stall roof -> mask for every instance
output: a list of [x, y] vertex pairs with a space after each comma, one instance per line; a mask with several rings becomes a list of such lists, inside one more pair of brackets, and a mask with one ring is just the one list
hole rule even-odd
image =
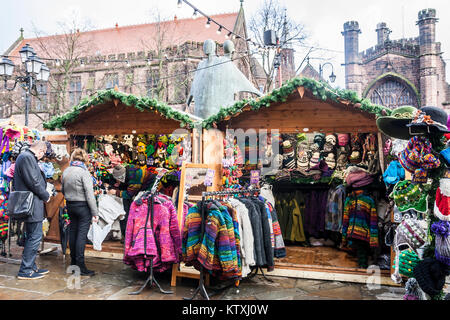
[[355, 111], [361, 111], [367, 114], [372, 114], [377, 117], [391, 114], [391, 110], [383, 106], [373, 104], [367, 99], [362, 99], [353, 91], [341, 89], [333, 89], [323, 82], [319, 82], [313, 79], [303, 77], [301, 78], [294, 78], [285, 83], [282, 87], [275, 89], [264, 96], [254, 99], [246, 99], [237, 102], [233, 105], [228, 107], [222, 107], [220, 111], [202, 122], [203, 127], [208, 129], [217, 125], [221, 122], [229, 120], [233, 117], [237, 116], [243, 112], [254, 110], [255, 111], [283, 103], [294, 97], [299, 97], [299, 91], [306, 89], [315, 100], [333, 103], [333, 104], [342, 105], [345, 109], [354, 108]]
[[155, 99], [146, 97], [138, 97], [133, 95], [120, 92], [113, 89], [98, 91], [95, 95], [85, 98], [76, 106], [74, 106], [72, 110], [62, 115], [54, 117], [47, 122], [43, 124], [44, 128], [49, 130], [64, 129], [80, 119], [80, 116], [89, 112], [94, 109], [99, 108], [108, 104], [109, 108], [117, 107], [119, 103], [125, 107], [133, 107], [140, 112], [150, 112], [158, 114], [163, 118], [174, 120], [180, 123], [180, 127], [193, 128], [194, 126], [194, 118], [192, 118], [187, 114], [174, 109], [171, 107]]

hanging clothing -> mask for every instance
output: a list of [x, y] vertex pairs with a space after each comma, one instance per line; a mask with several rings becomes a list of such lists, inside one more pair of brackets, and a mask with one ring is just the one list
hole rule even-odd
[[239, 232], [241, 239], [241, 244], [240, 248], [242, 268], [242, 277], [246, 277], [251, 271], [250, 266], [255, 266], [254, 245], [254, 240], [252, 227], [247, 207], [241, 202], [236, 199], [227, 200], [235, 210], [236, 210], [239, 228]]
[[357, 190], [349, 193], [346, 198], [344, 208], [342, 226], [342, 238], [343, 244], [346, 244], [348, 240], [355, 239], [364, 241], [369, 243], [371, 248], [378, 247], [378, 218], [374, 199], [363, 190]]
[[303, 196], [300, 192], [296, 192], [291, 198], [288, 204], [289, 211], [291, 212], [291, 220], [290, 218], [291, 224], [290, 233], [288, 239], [294, 242], [302, 242], [306, 241], [306, 236], [305, 238], [304, 230], [302, 212], [304, 212], [304, 201], [302, 204], [302, 208], [298, 202], [303, 200]]
[[153, 263], [154, 271], [161, 272], [171, 268], [172, 264], [180, 262], [181, 252], [181, 239], [176, 212], [172, 202], [160, 196], [155, 196], [153, 206], [153, 230], [151, 227], [151, 205], [149, 196], [143, 196], [138, 201], [134, 201], [131, 206], [127, 224], [125, 243], [124, 263], [130, 265], [135, 269], [139, 271], [146, 271], [149, 265], [150, 259], [153, 259]]
[[344, 208], [344, 204], [346, 196], [346, 191], [344, 185], [340, 185], [335, 188], [329, 191], [327, 199], [327, 207], [325, 219], [325, 229], [330, 231], [337, 232], [341, 232], [342, 226], [342, 217]]
[[277, 213], [275, 209], [269, 201], [268, 202], [267, 200], [266, 205], [270, 212], [272, 219], [273, 230], [274, 236], [274, 241], [273, 245], [274, 249], [274, 257], [277, 258], [282, 258], [286, 256], [286, 250], [280, 227], [278, 220]]
[[312, 190], [306, 198], [305, 205], [305, 219], [304, 228], [306, 233], [310, 236], [317, 238], [321, 238], [325, 230], [325, 218], [327, 207], [327, 202], [328, 190]]

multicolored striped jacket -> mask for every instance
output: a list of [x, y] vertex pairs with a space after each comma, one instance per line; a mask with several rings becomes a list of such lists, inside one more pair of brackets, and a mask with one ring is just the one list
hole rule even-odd
[[342, 238], [343, 244], [346, 244], [348, 240], [354, 239], [368, 242], [372, 248], [378, 247], [378, 218], [374, 199], [362, 190], [357, 190], [349, 193], [346, 198], [344, 208], [342, 224]]

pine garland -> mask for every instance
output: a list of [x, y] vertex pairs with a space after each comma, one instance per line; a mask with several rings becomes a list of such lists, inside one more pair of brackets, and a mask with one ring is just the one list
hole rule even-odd
[[55, 116], [47, 122], [43, 124], [43, 127], [48, 130], [63, 129], [67, 123], [73, 122], [78, 118], [79, 114], [91, 106], [95, 106], [116, 99], [127, 106], [132, 106], [142, 112], [147, 111], [159, 112], [164, 118], [175, 120], [180, 122], [180, 127], [194, 128], [194, 123], [189, 116], [181, 113], [164, 103], [152, 98], [144, 97], [140, 97], [116, 91], [113, 88], [108, 90], [102, 90], [97, 92], [95, 96], [82, 99], [78, 105], [74, 106], [72, 110], [60, 116]]
[[276, 89], [264, 96], [256, 99], [244, 99], [235, 103], [231, 106], [227, 107], [221, 107], [218, 113], [203, 121], [202, 126], [208, 129], [212, 127], [216, 124], [233, 116], [240, 113], [248, 108], [251, 110], [257, 110], [264, 107], [270, 107], [271, 103], [284, 102], [297, 88], [302, 86], [309, 90], [313, 95], [325, 101], [329, 99], [335, 102], [342, 102], [342, 100], [350, 102], [354, 108], [358, 108], [363, 111], [374, 114], [378, 117], [392, 114], [391, 110], [383, 106], [378, 105], [374, 105], [367, 99], [363, 99], [359, 98], [356, 92], [343, 89], [334, 89], [324, 82], [319, 82], [313, 79], [303, 77], [299, 78], [297, 77], [288, 81], [281, 87]]

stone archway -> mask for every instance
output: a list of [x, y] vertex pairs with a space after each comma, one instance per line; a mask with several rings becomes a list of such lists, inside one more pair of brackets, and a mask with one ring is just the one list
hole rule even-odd
[[416, 107], [420, 107], [420, 98], [418, 95], [417, 91], [410, 82], [398, 76], [391, 74], [387, 74], [378, 78], [370, 84], [363, 94], [364, 97], [369, 99], [372, 103], [393, 109], [400, 106], [408, 105]]

